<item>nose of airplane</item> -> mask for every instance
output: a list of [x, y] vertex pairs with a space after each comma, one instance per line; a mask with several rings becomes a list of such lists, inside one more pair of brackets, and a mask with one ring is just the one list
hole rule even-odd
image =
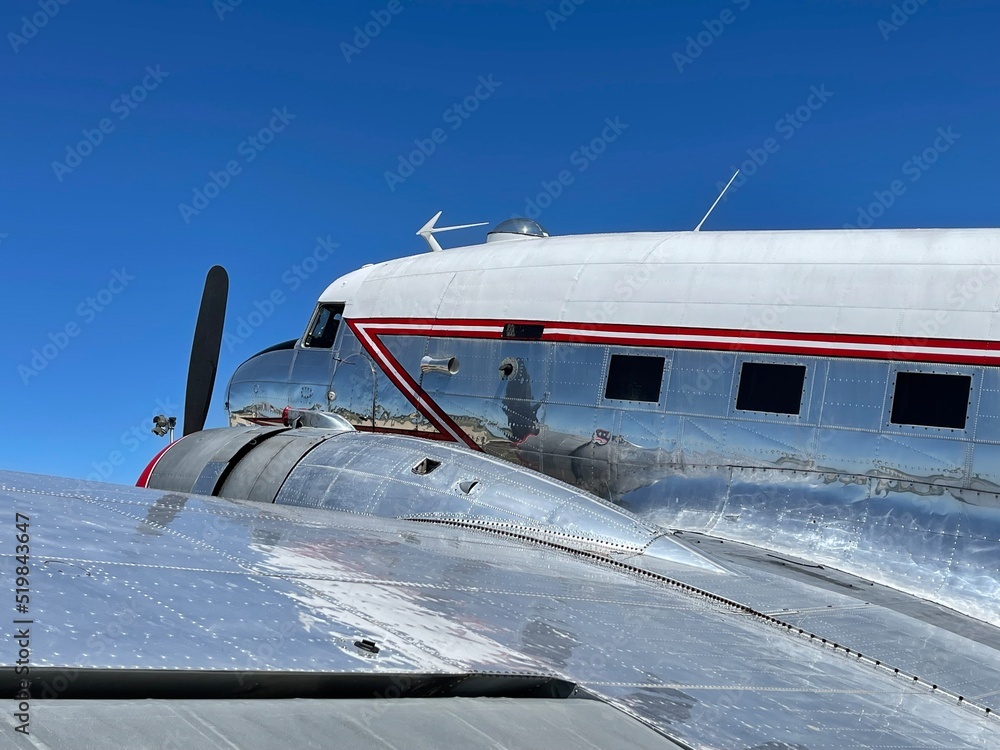
[[237, 367], [230, 379], [227, 389], [226, 407], [230, 425], [280, 421], [283, 409], [291, 403], [289, 390], [291, 386], [289, 377], [297, 338], [269, 347], [255, 354]]

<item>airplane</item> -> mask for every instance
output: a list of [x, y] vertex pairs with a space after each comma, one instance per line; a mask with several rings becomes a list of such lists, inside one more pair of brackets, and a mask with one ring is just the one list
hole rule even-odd
[[210, 270], [195, 332], [182, 436], [154, 457], [133, 488], [0, 472], [0, 498], [16, 511], [26, 572], [17, 652], [4, 669], [13, 741], [27, 747], [27, 731], [54, 747], [79, 734], [114, 742], [127, 725], [131, 746], [266, 747], [288, 743], [509, 747], [576, 745], [784, 750], [855, 747], [997, 748], [1000, 685], [1000, 520], [998, 292], [993, 287], [1000, 229], [669, 232], [553, 236], [531, 219], [512, 219], [495, 226], [482, 244], [442, 249], [436, 224], [439, 214], [418, 231], [431, 251], [364, 267], [333, 282], [321, 295], [301, 336], [262, 351], [237, 368], [227, 390], [228, 427], [203, 430], [218, 362], [228, 282], [223, 269]]
[[[485, 244], [426, 253], [368, 266], [337, 280], [322, 293], [303, 336], [253, 356], [236, 370], [228, 386], [227, 407], [231, 424], [279, 424], [287, 407], [303, 425], [340, 417], [357, 429], [453, 442], [530, 468], [591, 492], [661, 527], [701, 532], [811, 558], [1000, 623], [1000, 577], [971, 582], [956, 568], [991, 569], [999, 558], [964, 535], [974, 527], [998, 539], [1000, 408], [992, 394], [1000, 392], [1000, 310], [996, 288], [1000, 235], [996, 230], [904, 230], [776, 232], [690, 232], [552, 237], [534, 221], [513, 219], [490, 231]], [[930, 579], [920, 550], [945, 568]], [[943, 535], [949, 543], [928, 544], [927, 534]], [[420, 232], [433, 239], [435, 217]]]

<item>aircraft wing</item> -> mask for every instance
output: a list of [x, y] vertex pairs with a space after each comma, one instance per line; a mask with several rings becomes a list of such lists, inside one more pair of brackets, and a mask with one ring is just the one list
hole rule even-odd
[[[674, 537], [712, 565], [640, 555], [613, 560], [563, 544], [455, 523], [398, 519], [0, 472], [9, 634], [3, 645], [3, 747], [268, 747], [337, 745], [387, 747], [680, 747], [784, 750], [863, 748], [997, 748], [1000, 735], [1000, 635], [991, 625], [827, 569], [699, 535]], [[16, 591], [27, 588], [27, 603], [19, 613]]]

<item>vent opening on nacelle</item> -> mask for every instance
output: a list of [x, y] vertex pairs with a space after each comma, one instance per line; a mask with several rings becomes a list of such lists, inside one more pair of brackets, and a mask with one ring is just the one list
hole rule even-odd
[[411, 468], [413, 473], [421, 476], [429, 474], [440, 466], [441, 462], [429, 458], [425, 458]]

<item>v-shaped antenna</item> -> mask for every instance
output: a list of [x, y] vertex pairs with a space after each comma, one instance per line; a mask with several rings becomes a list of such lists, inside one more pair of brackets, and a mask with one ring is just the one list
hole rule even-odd
[[433, 235], [438, 232], [448, 231], [487, 225], [490, 222], [485, 222], [445, 227], [435, 227], [436, 222], [444, 212], [439, 210], [416, 234], [424, 238], [433, 252], [442, 251], [443, 249]]

